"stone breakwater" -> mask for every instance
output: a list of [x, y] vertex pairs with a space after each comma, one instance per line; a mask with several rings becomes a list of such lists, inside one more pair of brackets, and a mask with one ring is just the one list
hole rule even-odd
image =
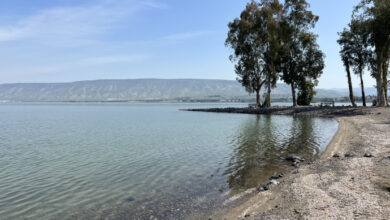
[[368, 114], [371, 108], [367, 107], [364, 108], [360, 107], [346, 107], [342, 106], [336, 107], [316, 107], [310, 106], [292, 107], [276, 106], [278, 107], [262, 108], [216, 108], [194, 109], [183, 109], [183, 111], [213, 112], [216, 113], [228, 113], [251, 114], [278, 115], [306, 116], [317, 117], [324, 117], [331, 118], [345, 116], [350, 116], [363, 115]]

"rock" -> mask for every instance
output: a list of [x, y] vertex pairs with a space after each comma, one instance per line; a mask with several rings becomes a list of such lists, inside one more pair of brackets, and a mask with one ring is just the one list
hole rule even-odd
[[335, 158], [339, 158], [341, 156], [337, 153], [332, 156]]
[[271, 180], [275, 179], [273, 180], [275, 180], [283, 177], [284, 175], [283, 174], [279, 174], [279, 175], [272, 176], [268, 179]]
[[297, 168], [301, 167], [300, 166], [300, 163], [298, 162], [294, 162], [292, 165]]
[[128, 197], [126, 200], [126, 201], [131, 202], [135, 200], [133, 197]]
[[278, 184], [279, 183], [275, 180], [271, 180], [270, 182], [266, 184], [263, 188], [265, 189], [263, 190], [269, 190]]
[[258, 192], [260, 192], [264, 191], [264, 188], [261, 186], [259, 186], [256, 188]]
[[372, 154], [368, 153], [365, 153], [364, 157], [370, 158], [373, 157]]
[[301, 158], [296, 156], [289, 156], [285, 158], [287, 161], [298, 162], [296, 161], [300, 162], [298, 161], [303, 161], [305, 160]]
[[346, 157], [353, 157], [353, 155], [349, 153], [347, 153], [343, 156]]
[[250, 217], [250, 214], [245, 214], [244, 218], [245, 216], [245, 218]]

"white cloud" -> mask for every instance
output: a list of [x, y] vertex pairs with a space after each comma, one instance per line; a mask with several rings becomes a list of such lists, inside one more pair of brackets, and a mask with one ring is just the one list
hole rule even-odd
[[24, 39], [32, 39], [40, 41], [39, 43], [54, 45], [69, 44], [73, 44], [77, 45], [87, 43], [94, 40], [97, 36], [105, 33], [119, 23], [127, 20], [138, 11], [145, 8], [163, 8], [166, 6], [155, 1], [135, 0], [100, 0], [88, 4], [79, 6], [59, 7], [47, 9], [30, 16], [19, 18], [19, 20], [6, 26], [0, 26], [0, 41], [8, 41]]
[[209, 31], [196, 31], [194, 32], [186, 32], [173, 34], [168, 36], [164, 37], [164, 39], [169, 40], [175, 40], [173, 41], [189, 39], [204, 36], [212, 33]]
[[5, 73], [8, 75], [16, 75], [23, 76], [39, 74], [55, 73], [70, 70], [72, 70], [84, 67], [91, 67], [103, 65], [116, 64], [122, 63], [123, 64], [128, 63], [132, 63], [142, 61], [149, 57], [145, 55], [110, 55], [112, 56], [107, 56], [91, 57], [79, 60], [71, 61], [73, 62], [57, 63], [52, 65], [36, 66], [27, 66], [15, 68], [8, 68], [0, 69], [0, 73]]
[[108, 56], [94, 57], [85, 59], [80, 62], [79, 61], [79, 65], [84, 65], [82, 66], [89, 65], [99, 65], [117, 63], [130, 63], [134, 62], [141, 61], [148, 58], [148, 56], [144, 55], [117, 55], [113, 56]]
[[141, 46], [160, 45], [166, 45], [167, 43], [180, 41], [187, 40], [195, 38], [202, 37], [209, 35], [213, 33], [212, 31], [202, 30], [203, 31], [199, 31], [185, 32], [177, 33], [165, 36], [150, 40], [140, 41], [127, 42], [123, 42], [123, 44], [131, 46]]

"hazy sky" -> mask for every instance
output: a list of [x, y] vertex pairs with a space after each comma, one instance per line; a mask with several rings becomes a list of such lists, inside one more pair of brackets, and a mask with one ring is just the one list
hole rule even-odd
[[[218, 79], [236, 79], [233, 65], [228, 58], [230, 51], [224, 45], [227, 33], [227, 23], [239, 15], [248, 1], [240, 0], [43, 0], [12, 0], [14, 1], [0, 1], [0, 83], [27, 82], [57, 82], [98, 79], [147, 78], [195, 78]], [[319, 43], [326, 56], [326, 68], [320, 80], [319, 88], [335, 88], [348, 87], [345, 72], [338, 53], [337, 34], [348, 23], [353, 7], [360, 0], [311, 0], [312, 10], [321, 17], [314, 32], [319, 33]], [[375, 82], [366, 74], [366, 86], [372, 86]], [[357, 77], [355, 77], [354, 87], [359, 87]]]

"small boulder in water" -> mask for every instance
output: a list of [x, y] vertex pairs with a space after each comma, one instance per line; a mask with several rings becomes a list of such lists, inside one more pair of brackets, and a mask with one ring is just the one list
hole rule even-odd
[[275, 180], [283, 177], [285, 175], [283, 174], [278, 174], [280, 175], [275, 175], [270, 177], [269, 180]]
[[131, 202], [135, 200], [133, 197], [128, 197], [126, 200], [126, 201]]
[[256, 188], [258, 192], [260, 192], [264, 191], [264, 187], [260, 186], [259, 186]]
[[297, 156], [289, 156], [285, 158], [287, 161], [298, 162], [303, 161], [305, 160]]
[[272, 180], [264, 186], [264, 190], [269, 190], [278, 184], [279, 183], [275, 180]]
[[300, 163], [297, 161], [292, 164], [294, 167], [299, 168], [300, 167]]

